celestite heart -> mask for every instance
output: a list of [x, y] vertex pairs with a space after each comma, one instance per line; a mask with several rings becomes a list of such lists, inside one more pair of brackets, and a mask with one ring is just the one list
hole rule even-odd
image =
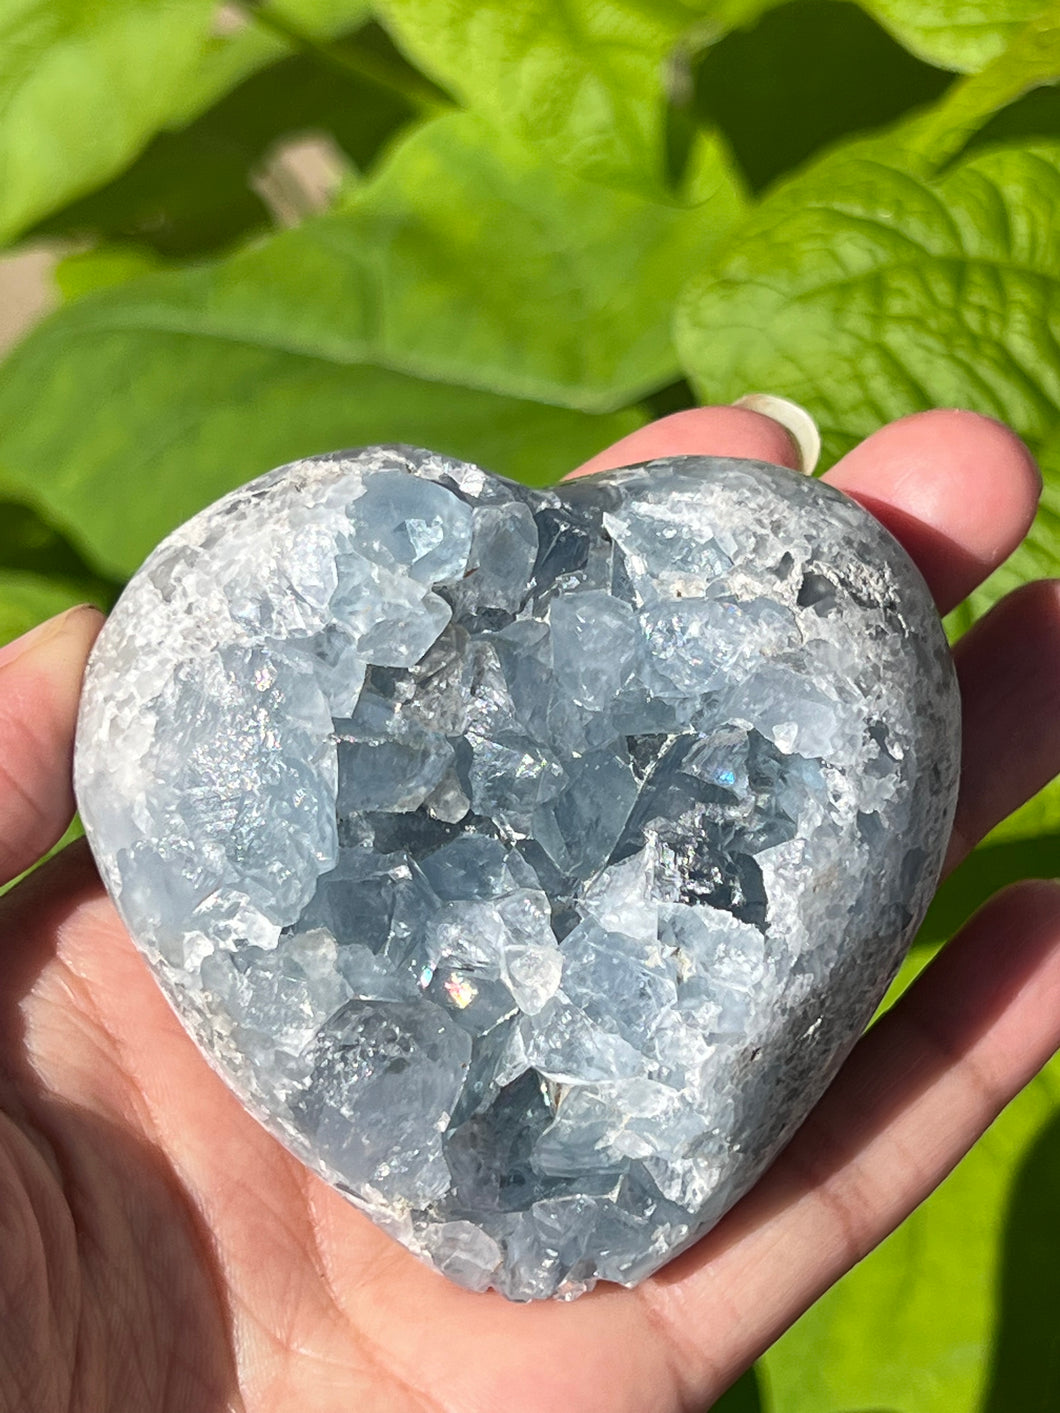
[[827, 486], [762, 462], [682, 456], [535, 491], [426, 451], [380, 447], [295, 462], [222, 499], [165, 540], [130, 583], [98, 642], [87, 675], [77, 742], [76, 793], [92, 849], [123, 918], [188, 1029], [259, 1120], [399, 1239], [460, 1283], [518, 1299], [576, 1295], [601, 1279], [635, 1283], [703, 1233], [755, 1181], [818, 1098], [890, 980], [935, 885], [951, 822], [957, 779], [958, 700], [948, 650], [923, 581], [895, 540], [860, 507]]

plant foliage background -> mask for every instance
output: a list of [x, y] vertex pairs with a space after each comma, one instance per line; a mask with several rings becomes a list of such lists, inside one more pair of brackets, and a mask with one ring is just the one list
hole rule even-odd
[[[660, 412], [764, 389], [794, 396], [818, 418], [829, 462], [886, 420], [934, 405], [968, 406], [1011, 422], [1039, 456], [1047, 485], [1029, 543], [952, 620], [955, 634], [1015, 582], [1060, 571], [1060, 10], [1030, 0], [510, 0], [284, 0], [0, 0], [0, 237], [8, 246], [56, 241], [61, 306], [0, 363], [0, 641], [80, 598], [107, 604], [158, 537], [220, 493], [283, 460], [344, 445], [398, 439], [428, 445], [530, 480], [548, 480]], [[936, 1195], [903, 1228], [817, 1304], [724, 1401], [730, 1413], [1007, 1413], [1060, 1405], [1060, 1068], [1054, 1065], [1029, 1087]], [[898, 985], [1002, 880], [1059, 871], [1060, 788], [1053, 787], [1000, 828], [944, 888]], [[307, 146], [328, 160], [330, 200], [300, 188], [282, 154]]]

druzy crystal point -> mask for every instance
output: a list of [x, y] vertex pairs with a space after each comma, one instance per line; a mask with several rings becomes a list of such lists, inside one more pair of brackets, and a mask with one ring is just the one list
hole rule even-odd
[[923, 581], [896, 542], [860, 507], [824, 484], [751, 460], [676, 457], [535, 491], [425, 450], [381, 446], [293, 463], [225, 497], [166, 539], [131, 581], [98, 642], [86, 678], [75, 765], [78, 800], [94, 854], [122, 916], [189, 1031], [254, 1114], [303, 1159], [412, 1250], [461, 1284], [521, 1299], [577, 1295], [599, 1279], [634, 1284], [700, 1235], [752, 1184], [806, 1115], [877, 1004], [932, 894], [950, 827], [957, 774], [957, 695], [946, 644]]

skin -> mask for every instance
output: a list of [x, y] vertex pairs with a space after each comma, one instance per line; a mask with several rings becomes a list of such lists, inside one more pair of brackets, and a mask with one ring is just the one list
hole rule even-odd
[[[1028, 881], [992, 899], [863, 1040], [800, 1133], [755, 1190], [700, 1244], [632, 1292], [606, 1285], [573, 1304], [510, 1305], [497, 1296], [464, 1293], [426, 1269], [293, 1159], [247, 1115], [192, 1047], [104, 896], [83, 842], [66, 850], [0, 900], [0, 1409], [97, 1413], [287, 1413], [497, 1412], [656, 1413], [702, 1410], [829, 1285], [895, 1227], [930, 1192], [1060, 1043], [1060, 885]], [[968, 413], [941, 410], [888, 425], [852, 451], [827, 477], [874, 511], [908, 546], [945, 612], [1018, 545], [1033, 516], [1041, 481], [1024, 445], [1002, 425]], [[1020, 588], [981, 622], [956, 650], [965, 711], [965, 765], [949, 865], [1060, 769], [1060, 583]], [[69, 761], [83, 663], [102, 620], [93, 609], [78, 609], [0, 652], [0, 878], [15, 877], [59, 838], [73, 811]], [[795, 464], [794, 447], [780, 425], [745, 409], [707, 408], [675, 415], [631, 435], [583, 470], [684, 451], [748, 456]]]

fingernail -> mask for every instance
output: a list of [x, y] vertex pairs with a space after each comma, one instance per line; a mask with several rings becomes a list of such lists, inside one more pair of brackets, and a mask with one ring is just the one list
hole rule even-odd
[[87, 610], [96, 611], [93, 605], [85, 603], [77, 605], [42, 623], [0, 648], [0, 668], [5, 667], [60, 635], [64, 632], [71, 619]]
[[748, 393], [735, 400], [732, 405], [745, 408], [769, 417], [780, 424], [790, 434], [799, 454], [799, 470], [806, 475], [812, 474], [819, 459], [821, 447], [820, 433], [813, 418], [805, 408], [789, 399], [766, 393]]

